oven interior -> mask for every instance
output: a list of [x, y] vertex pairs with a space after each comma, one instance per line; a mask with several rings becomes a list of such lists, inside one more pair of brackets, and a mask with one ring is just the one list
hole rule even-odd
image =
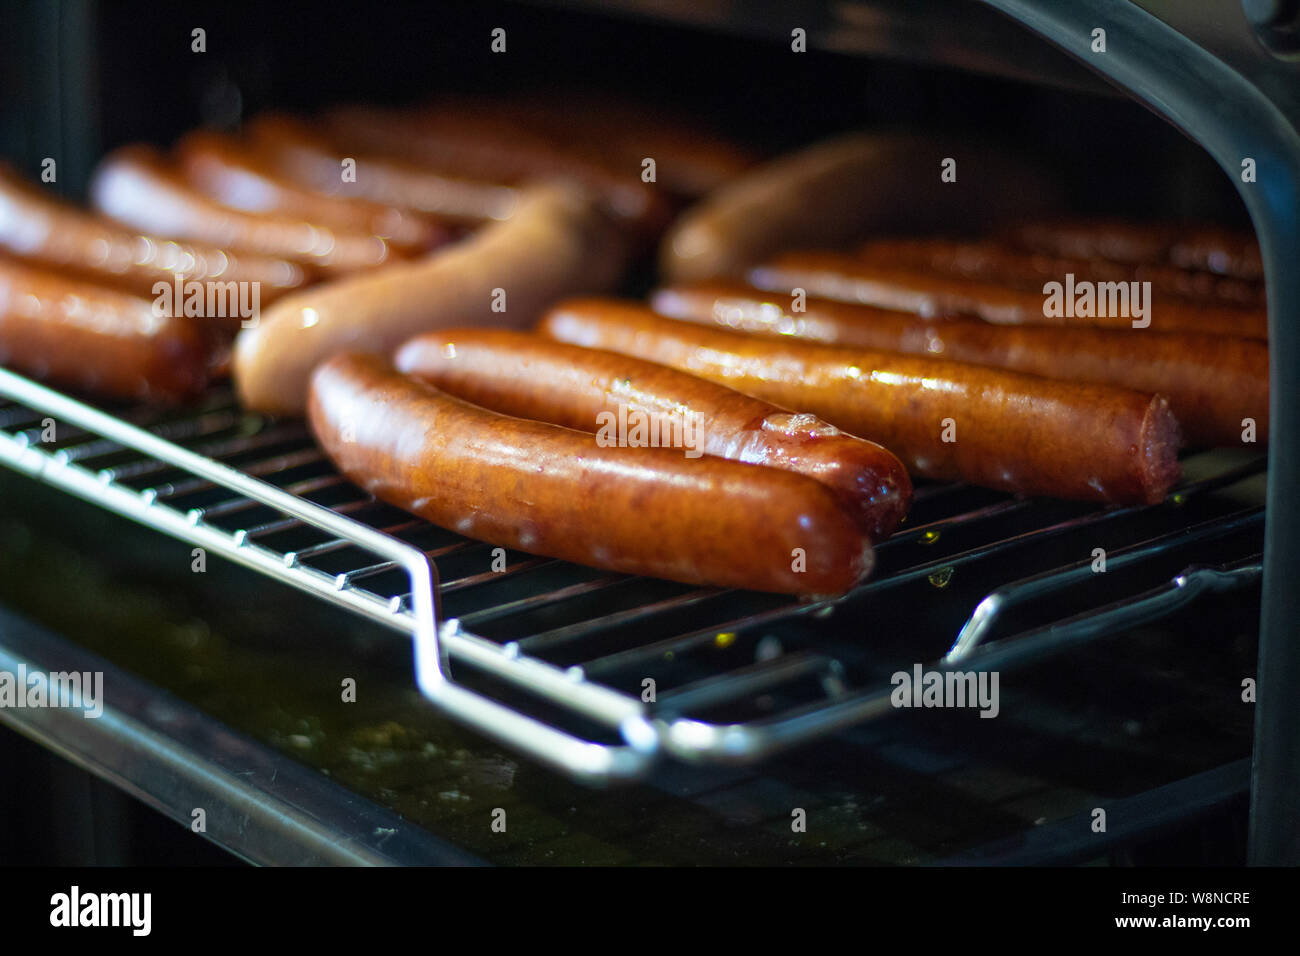
[[[427, 834], [488, 862], [662, 863], [1243, 862], [1254, 712], [1241, 687], [1256, 671], [1268, 460], [1264, 451], [1189, 454], [1177, 493], [1157, 507], [1111, 508], [1015, 497], [961, 485], [922, 485], [906, 525], [882, 548], [876, 577], [843, 600], [811, 602], [634, 579], [512, 553], [505, 573], [485, 572], [487, 550], [372, 501], [334, 473], [300, 425], [246, 415], [221, 390], [184, 412], [107, 409], [130, 433], [66, 410], [57, 442], [36, 447], [48, 396], [0, 403], [0, 606], [60, 635], [23, 645], [33, 653], [93, 659], [136, 691], [124, 714], [178, 742], [191, 764], [225, 774], [243, 759], [274, 779], [280, 765], [329, 784], [309, 802], [266, 785], [248, 797], [268, 811], [285, 801], [367, 853], [425, 862], [447, 851]], [[342, 101], [407, 102], [433, 92], [592, 87], [677, 106], [772, 154], [847, 128], [907, 125], [1009, 139], [1051, 164], [1079, 214], [1250, 222], [1232, 184], [1197, 144], [1018, 26], [975, 4], [936, 4], [933, 21], [888, 4], [856, 4], [892, 25], [882, 41], [864, 20], [817, 3], [763, 10], [745, 27], [711, 5], [654, 16], [639, 4], [466, 4], [260, 8], [237, 2], [203, 14], [73, 2], [25, 12], [6, 63], [5, 157], [31, 169], [58, 143], [61, 189], [78, 198], [97, 157], [117, 144], [142, 139], [164, 144], [199, 123], [225, 127], [266, 107], [304, 111]], [[398, 562], [135, 444], [142, 431], [389, 534], [430, 556], [437, 575], [441, 648], [454, 681], [550, 733], [530, 758], [446, 719], [419, 694], [411, 666], [412, 580]], [[1000, 673], [999, 715], [890, 708], [891, 674], [946, 662]], [[166, 815], [188, 823], [184, 799], [162, 782], [177, 768], [165, 761], [112, 756], [113, 740], [86, 741], [61, 752]], [[255, 863], [328, 859], [288, 833], [261, 840], [209, 829], [209, 840]], [[836, 41], [803, 55], [790, 52], [786, 19]], [[120, 492], [115, 510], [160, 528], [188, 522], [187, 541], [142, 528], [90, 502]], [[193, 548], [200, 528], [215, 552], [196, 574]], [[403, 822], [362, 832], [370, 806]], [[508, 54], [487, 53], [489, 31], [506, 26]], [[357, 681], [357, 702], [337, 706], [340, 679]], [[18, 728], [55, 751], [56, 728]], [[653, 280], [648, 263], [625, 291], [639, 295]], [[207, 29], [207, 53], [189, 51], [194, 26]], [[638, 736], [649, 725], [661, 736], [652, 755]], [[979, 41], [991, 38], [1016, 50], [991, 56]], [[489, 826], [497, 808], [511, 821], [505, 834]], [[807, 812], [806, 832], [790, 829], [794, 811]], [[1105, 574], [1092, 568], [1096, 547], [1108, 554]], [[647, 678], [657, 700], [639, 707]], [[145, 852], [117, 846], [105, 858]]]

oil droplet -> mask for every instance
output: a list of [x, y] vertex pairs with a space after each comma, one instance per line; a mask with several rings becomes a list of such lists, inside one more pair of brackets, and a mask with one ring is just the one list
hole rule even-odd
[[1175, 506], [1181, 506], [1185, 504], [1187, 500], [1187, 496], [1184, 493], [1180, 492], [1172, 495], [1168, 500]]
[[931, 573], [928, 577], [929, 582], [936, 588], [945, 588], [950, 582], [955, 570], [954, 566], [948, 566]]
[[715, 646], [719, 649], [724, 649], [735, 643], [737, 636], [735, 632], [721, 632], [716, 635], [714, 640]]
[[927, 530], [922, 533], [918, 540], [922, 545], [930, 545], [936, 543], [940, 537], [940, 532], [935, 530]]

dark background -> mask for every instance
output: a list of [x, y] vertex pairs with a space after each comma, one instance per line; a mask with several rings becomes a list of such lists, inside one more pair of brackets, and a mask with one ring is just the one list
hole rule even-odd
[[[998, 137], [1041, 157], [1059, 172], [1080, 210], [1244, 220], [1244, 212], [1226, 179], [1197, 146], [1142, 108], [1117, 96], [1074, 92], [921, 64], [828, 52], [811, 45], [806, 55], [791, 54], [788, 37], [766, 38], [633, 16], [592, 13], [582, 4], [477, 2], [156, 4], [83, 0], [11, 3], [5, 6], [0, 53], [0, 154], [34, 177], [47, 155], [59, 160], [61, 190], [80, 197], [94, 163], [105, 150], [136, 139], [165, 144], [196, 124], [228, 126], [264, 108], [304, 111], [343, 101], [404, 102], [443, 92], [592, 87], [680, 108], [766, 150], [778, 151], [845, 128], [889, 125], [969, 131], [972, 138]], [[1033, 37], [1008, 24], [1006, 51], [987, 51], [988, 59], [1012, 71], [1021, 59], [1059, 63], [1062, 83], [1077, 81], [1080, 69]], [[945, 15], [927, 23], [936, 52], [971, 35], [990, 14], [966, 0], [931, 4]], [[793, 23], [814, 20], [825, 4], [791, 3]], [[507, 30], [508, 53], [490, 53], [490, 31], [499, 25]], [[207, 53], [191, 53], [191, 29], [207, 30]]]

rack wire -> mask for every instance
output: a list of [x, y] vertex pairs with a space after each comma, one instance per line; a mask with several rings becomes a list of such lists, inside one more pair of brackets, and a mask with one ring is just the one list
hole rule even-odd
[[[1263, 508], [1226, 493], [1267, 471], [1264, 454], [1245, 454], [1200, 463], [1164, 504], [1139, 508], [1104, 507], [1019, 498], [960, 485], [922, 485], [906, 526], [878, 548], [877, 576], [842, 598], [810, 601], [611, 574], [467, 540], [378, 502], [335, 472], [302, 425], [242, 412], [225, 390], [186, 410], [129, 409], [112, 414], [0, 369], [0, 463], [331, 602], [413, 639], [416, 683], [426, 698], [456, 719], [585, 783], [606, 784], [643, 777], [664, 756], [691, 762], [751, 763], [783, 749], [892, 713], [892, 674], [912, 668], [979, 671], [1014, 669], [1173, 613], [1205, 593], [1249, 586], [1260, 579]], [[901, 627], [903, 619], [920, 617], [925, 627]], [[1105, 553], [1105, 572], [1098, 574], [1096, 547]]]

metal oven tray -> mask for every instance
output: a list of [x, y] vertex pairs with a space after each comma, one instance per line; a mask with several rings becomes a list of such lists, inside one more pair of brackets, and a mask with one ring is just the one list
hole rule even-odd
[[[456, 720], [583, 783], [604, 784], [644, 777], [659, 759], [742, 764], [892, 712], [890, 675], [915, 667], [1003, 672], [1169, 614], [1206, 592], [1258, 583], [1264, 510], [1258, 502], [1267, 460], [1261, 453], [1198, 455], [1185, 462], [1187, 477], [1164, 504], [1139, 508], [1102, 507], [1013, 497], [958, 485], [923, 485], [904, 529], [880, 545], [877, 577], [842, 598], [812, 602], [616, 575], [520, 553], [494, 563], [491, 546], [460, 538], [374, 500], [334, 471], [301, 425], [244, 413], [224, 391], [183, 412], [133, 409], [113, 414], [0, 369], [0, 463], [373, 620], [412, 639], [415, 682], [426, 699]], [[1104, 587], [1095, 569], [1095, 547], [1106, 549]]]

